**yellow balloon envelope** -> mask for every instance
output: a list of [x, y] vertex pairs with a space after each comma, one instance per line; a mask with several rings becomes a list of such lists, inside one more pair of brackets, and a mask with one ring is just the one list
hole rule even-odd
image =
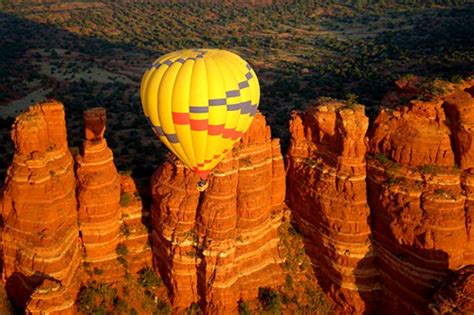
[[259, 82], [255, 73], [249, 64], [237, 55], [229, 51], [214, 49], [190, 49], [169, 53], [156, 60], [147, 70], [143, 76], [141, 83], [140, 96], [144, 112], [159, 139], [186, 165], [205, 180], [210, 172], [223, 158], [226, 154], [248, 129], [256, 113], [260, 96]]

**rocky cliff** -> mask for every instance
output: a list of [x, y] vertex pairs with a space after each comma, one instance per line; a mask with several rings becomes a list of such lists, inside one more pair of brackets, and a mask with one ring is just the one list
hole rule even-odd
[[[474, 111], [474, 100], [471, 94], [465, 91], [471, 85], [467, 83], [455, 85], [439, 81], [431, 81], [416, 78], [403, 84], [398, 83], [398, 89], [392, 96], [395, 101], [399, 95], [400, 104], [391, 109], [382, 109], [369, 132], [370, 156], [368, 163], [369, 203], [373, 213], [373, 234], [377, 250], [377, 264], [381, 274], [380, 280], [384, 293], [382, 303], [395, 313], [424, 312], [435, 291], [447, 277], [449, 270], [455, 270], [465, 265], [474, 263], [472, 253], [473, 247], [470, 223], [472, 219], [472, 182], [471, 139], [473, 132], [469, 126], [472, 122], [468, 119]], [[416, 96], [407, 100], [406, 96], [416, 92]]]
[[134, 183], [130, 176], [118, 174], [113, 161], [113, 156], [103, 136], [105, 130], [106, 114], [103, 108], [88, 109], [84, 114], [85, 140], [82, 152], [76, 156], [76, 175], [74, 171], [75, 164], [67, 144], [63, 104], [51, 100], [31, 107], [28, 111], [17, 118], [12, 129], [12, 138], [15, 144], [15, 153], [12, 165], [9, 167], [1, 206], [4, 225], [2, 232], [3, 262], [3, 274], [2, 279], [8, 295], [17, 308], [24, 309], [30, 314], [48, 313], [66, 314], [76, 311], [76, 299], [80, 287], [85, 288], [91, 280], [122, 285], [126, 271], [135, 274], [146, 266], [151, 267], [151, 254], [148, 231], [144, 224], [148, 214], [143, 208]]
[[103, 136], [106, 128], [106, 114], [104, 108], [93, 108], [84, 112], [85, 139], [81, 153], [76, 156], [78, 189], [77, 193], [79, 208], [79, 218], [81, 234], [81, 238], [85, 253], [84, 261], [92, 270], [100, 270], [99, 273], [110, 280], [123, 276], [124, 271], [118, 260], [116, 251], [121, 235], [120, 231], [121, 221], [120, 196], [121, 191], [120, 178], [115, 166], [112, 152]]
[[67, 145], [63, 105], [57, 102], [44, 102], [31, 107], [28, 111], [18, 116], [13, 126], [11, 135], [15, 145], [15, 152], [12, 165], [8, 169], [3, 195], [2, 212], [4, 227], [2, 232], [3, 254], [3, 268], [2, 281], [12, 302], [18, 307], [27, 309], [28, 313], [38, 314], [44, 312], [65, 314], [72, 311], [79, 288], [79, 278], [82, 255], [80, 248], [75, 192], [76, 186], [74, 174], [74, 163]]
[[152, 180], [152, 192], [153, 198], [152, 213], [154, 261], [170, 291], [174, 308], [182, 309], [193, 303], [198, 303], [208, 314], [226, 314], [236, 312], [239, 300], [245, 300], [256, 297], [260, 286], [271, 286], [282, 282], [282, 273], [278, 251], [278, 227], [281, 221], [281, 206], [284, 200], [285, 186], [285, 176], [279, 141], [271, 139], [270, 130], [261, 114], [257, 114], [250, 128], [238, 145], [229, 152], [210, 177], [208, 190], [200, 194], [195, 188], [199, 178], [177, 161], [168, 161], [154, 173]]
[[84, 112], [85, 139], [82, 152], [76, 156], [77, 167], [76, 171], [78, 187], [77, 191], [80, 229], [80, 235], [84, 249], [84, 260], [87, 270], [94, 280], [113, 283], [123, 278], [128, 269], [134, 273], [146, 266], [151, 266], [151, 249], [148, 243], [148, 232], [146, 227], [143, 223], [144, 218], [148, 217], [148, 212], [144, 210], [133, 180], [129, 174], [119, 174], [114, 163], [113, 154], [104, 137], [104, 133], [106, 129], [106, 112], [104, 108], [92, 108]]
[[450, 273], [472, 263], [474, 246], [471, 233], [473, 169], [472, 118], [474, 113], [473, 82], [467, 81], [457, 84], [436, 80], [416, 78], [399, 80], [394, 91], [383, 100], [387, 107], [381, 109], [366, 137], [368, 123], [362, 106], [327, 100], [321, 101], [305, 113], [295, 113], [290, 123], [291, 139], [287, 166], [288, 200], [294, 216], [307, 241], [306, 247], [312, 259], [322, 287], [343, 310], [353, 313], [372, 312], [383, 309], [393, 314], [424, 313], [438, 288], [447, 280]]
[[288, 201], [295, 220], [306, 239], [306, 250], [312, 259], [320, 285], [338, 305], [341, 313], [356, 313], [369, 312], [377, 307], [376, 298], [380, 292], [377, 280], [377, 271], [374, 264], [375, 252], [370, 238], [369, 211], [366, 193], [366, 160], [367, 142], [365, 136], [368, 125], [368, 119], [365, 115], [363, 106], [356, 104], [349, 104], [333, 100], [320, 100], [313, 106], [309, 107], [305, 113], [294, 113], [290, 123], [291, 141], [287, 159]]

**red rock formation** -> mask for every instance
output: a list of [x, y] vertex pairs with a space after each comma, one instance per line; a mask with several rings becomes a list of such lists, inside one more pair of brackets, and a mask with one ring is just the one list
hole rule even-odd
[[78, 188], [77, 194], [78, 200], [81, 237], [85, 252], [84, 262], [89, 269], [96, 270], [95, 274], [100, 275], [102, 280], [113, 281], [122, 276], [124, 271], [117, 259], [116, 249], [120, 240], [121, 213], [120, 208], [120, 177], [114, 164], [112, 151], [108, 148], [107, 143], [103, 136], [105, 130], [106, 118], [105, 108], [94, 108], [84, 111], [85, 139], [82, 153], [76, 157]]
[[[435, 291], [451, 271], [473, 262], [470, 226], [472, 215], [472, 171], [462, 171], [471, 167], [471, 136], [469, 116], [474, 107], [474, 98], [461, 90], [466, 88], [465, 84], [443, 86], [438, 82], [435, 89], [430, 85], [429, 93], [422, 89], [424, 101], [412, 100], [394, 109], [383, 109], [375, 121], [369, 134], [371, 158], [368, 163], [368, 178], [369, 204], [372, 210], [373, 222], [373, 234], [377, 250], [377, 265], [381, 273], [380, 280], [384, 293], [382, 305], [393, 314], [420, 312], [426, 312], [428, 303]], [[434, 97], [433, 90], [441, 94]], [[455, 165], [456, 160], [462, 168]]]
[[320, 285], [325, 291], [338, 304], [340, 313], [359, 313], [372, 311], [377, 305], [376, 299], [379, 292], [376, 270], [374, 264], [374, 251], [370, 240], [369, 211], [366, 196], [366, 140], [365, 135], [368, 125], [368, 119], [364, 113], [364, 107], [360, 105], [350, 106], [338, 101], [321, 101], [309, 108], [306, 113], [294, 113], [290, 123], [291, 141], [287, 157], [287, 170], [288, 190], [287, 197], [295, 219], [306, 240], [306, 251], [312, 259]]
[[434, 314], [474, 314], [474, 265], [470, 265], [460, 270], [452, 275], [447, 283], [438, 291], [429, 307]]
[[[92, 108], [84, 112], [85, 138], [82, 154], [76, 157], [78, 165], [77, 170], [79, 214], [81, 237], [85, 252], [84, 261], [90, 274], [96, 279], [109, 282], [119, 281], [128, 267], [133, 273], [148, 265], [151, 266], [151, 249], [148, 243], [148, 231], [142, 222], [143, 214], [142, 204], [137, 193], [133, 179], [129, 176], [119, 175], [114, 164], [112, 151], [108, 147], [104, 135], [106, 124], [106, 113], [104, 108]], [[127, 249], [126, 257], [119, 258], [121, 254], [117, 252], [119, 245]]]
[[5, 224], [2, 232], [3, 252], [3, 270], [2, 281], [11, 300], [19, 307], [27, 309], [27, 313], [37, 314], [41, 312], [51, 314], [66, 314], [72, 312], [74, 303], [79, 287], [79, 277], [81, 258], [78, 235], [73, 159], [67, 145], [64, 108], [60, 102], [48, 101], [33, 106], [26, 112], [17, 117], [11, 134], [15, 145], [15, 152], [12, 165], [8, 169], [3, 195], [2, 214]]
[[208, 314], [226, 314], [236, 312], [238, 299], [244, 300], [257, 297], [259, 286], [269, 286], [282, 282], [280, 263], [277, 247], [278, 241], [277, 230], [281, 215], [279, 208], [284, 198], [285, 183], [283, 163], [278, 140], [271, 140], [270, 131], [262, 115], [258, 114], [249, 130], [241, 141], [239, 146], [234, 148], [219, 165], [210, 177], [208, 190], [201, 194], [196, 190], [197, 176], [177, 161], [168, 161], [154, 173], [152, 180], [152, 192], [153, 200], [152, 213], [154, 262], [170, 290], [174, 309], [182, 309], [198, 301]]
[[121, 211], [122, 215], [121, 224], [121, 242], [128, 248], [128, 254], [127, 261], [129, 269], [133, 274], [145, 267], [152, 267], [152, 255], [148, 230], [144, 222], [149, 220], [149, 211], [145, 211], [142, 206], [142, 203], [136, 189], [135, 183], [131, 177], [126, 175], [121, 175]]
[[450, 120], [450, 125], [452, 132], [452, 136], [454, 140], [454, 145], [455, 153], [458, 158], [457, 162], [461, 169], [468, 169], [474, 167], [474, 139], [472, 130], [474, 126], [474, 101], [472, 95], [462, 90], [458, 90], [445, 98], [444, 107]]

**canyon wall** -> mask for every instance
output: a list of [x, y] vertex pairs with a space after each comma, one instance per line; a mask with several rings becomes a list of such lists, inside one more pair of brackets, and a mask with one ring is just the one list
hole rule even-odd
[[199, 303], [207, 314], [227, 314], [237, 312], [238, 300], [245, 300], [257, 297], [259, 286], [272, 286], [282, 282], [282, 273], [278, 251], [278, 227], [281, 221], [281, 206], [284, 200], [285, 188], [285, 175], [279, 140], [271, 140], [270, 129], [262, 115], [258, 112], [249, 130], [243, 137], [239, 145], [234, 147], [217, 167], [209, 179], [209, 186], [205, 192], [201, 193], [195, 188], [199, 178], [175, 159], [167, 162], [154, 173], [152, 180], [152, 194], [153, 198], [152, 213], [154, 262], [168, 287], [175, 310], [183, 309], [193, 303]]
[[[471, 156], [473, 148], [471, 138], [474, 133], [471, 129], [474, 101], [471, 94], [465, 91], [470, 85], [456, 85], [440, 82], [427, 82], [417, 78], [412, 81], [399, 83], [397, 91], [392, 94], [394, 101], [399, 100], [402, 104], [390, 109], [382, 109], [369, 134], [371, 155], [368, 161], [369, 204], [373, 210], [373, 234], [377, 247], [377, 264], [381, 273], [380, 280], [384, 293], [382, 304], [396, 313], [424, 312], [435, 291], [447, 278], [449, 271], [474, 263], [472, 253], [473, 247], [471, 231], [472, 211], [472, 169], [474, 165]], [[418, 96], [407, 101], [406, 97], [410, 92]]]
[[306, 252], [312, 259], [320, 285], [338, 305], [339, 312], [354, 313], [370, 312], [375, 310], [380, 292], [377, 280], [377, 271], [374, 264], [375, 252], [370, 237], [371, 232], [369, 222], [370, 211], [367, 204], [366, 187], [366, 157], [367, 145], [365, 136], [368, 125], [368, 119], [364, 113], [364, 107], [356, 104], [350, 105], [334, 100], [324, 100], [308, 108], [305, 113], [294, 113], [290, 123], [291, 141], [287, 160], [288, 200], [297, 224], [306, 239]]
[[365, 138], [368, 123], [362, 106], [355, 104], [324, 99], [304, 113], [295, 113], [290, 123], [291, 141], [288, 157], [287, 172], [288, 188], [287, 197], [295, 219], [307, 240], [307, 250], [312, 259], [322, 287], [341, 309], [352, 313], [375, 312], [379, 309], [394, 314], [426, 313], [436, 291], [448, 278], [450, 272], [474, 263], [473, 256], [474, 245], [471, 230], [473, 199], [474, 151], [472, 123], [474, 116], [473, 82], [467, 81], [460, 84], [413, 78], [397, 81], [396, 90], [383, 99], [386, 107], [381, 110]]
[[65, 314], [73, 310], [76, 296], [79, 289], [79, 279], [82, 256], [78, 234], [76, 201], [75, 196], [76, 183], [74, 173], [74, 163], [67, 144], [63, 104], [56, 102], [44, 102], [31, 107], [28, 111], [18, 116], [13, 126], [11, 135], [15, 145], [15, 151], [12, 164], [8, 169], [3, 195], [2, 212], [4, 227], [2, 232], [3, 254], [3, 268], [2, 281], [12, 302], [18, 307], [27, 309], [28, 313], [38, 314], [44, 312]]

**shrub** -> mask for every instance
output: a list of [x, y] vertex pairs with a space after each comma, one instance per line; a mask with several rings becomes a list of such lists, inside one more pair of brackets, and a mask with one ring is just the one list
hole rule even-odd
[[122, 264], [124, 268], [128, 268], [128, 263], [126, 259], [122, 256], [118, 256], [120, 257], [117, 257], [117, 260]]
[[269, 311], [273, 313], [280, 314], [281, 300], [280, 294], [276, 291], [270, 288], [266, 287], [260, 287], [259, 290], [258, 295], [258, 299], [263, 309]]
[[80, 150], [79, 147], [75, 146], [71, 146], [73, 147], [69, 147], [69, 149], [73, 157], [75, 157], [80, 154]]
[[132, 174], [132, 170], [128, 169], [124, 171], [120, 171], [120, 174], [126, 176], [131, 176]]
[[120, 228], [121, 233], [126, 237], [128, 237], [130, 235], [130, 231], [128, 225], [126, 223], [122, 223], [121, 227]]
[[439, 172], [440, 171], [440, 167], [438, 165], [430, 164], [425, 164], [427, 165], [423, 165], [421, 168], [422, 173], [433, 174], [435, 174]]
[[160, 287], [162, 282], [162, 281], [157, 275], [151, 268], [143, 268], [139, 273], [139, 281], [140, 285], [146, 288]]
[[120, 206], [125, 207], [129, 206], [131, 202], [132, 198], [130, 194], [126, 192], [121, 195], [120, 202]]
[[238, 303], [238, 307], [239, 315], [251, 315], [250, 309], [247, 303], [241, 300]]
[[96, 267], [94, 269], [94, 274], [98, 275], [102, 275], [104, 272], [104, 270]]
[[451, 79], [450, 81], [453, 83], [459, 84], [460, 83], [463, 81], [463, 77], [460, 75], [454, 75]]
[[385, 184], [388, 186], [396, 185], [396, 184], [400, 183], [400, 180], [396, 178], [389, 176], [386, 181]]
[[313, 168], [315, 167], [317, 163], [316, 162], [312, 157], [308, 157], [310, 158], [306, 158], [304, 161], [305, 164], [310, 167]]
[[293, 285], [293, 279], [289, 274], [286, 276], [285, 283], [285, 287], [288, 289], [292, 289]]
[[128, 255], [128, 249], [126, 245], [122, 243], [119, 243], [116, 248], [116, 253], [120, 256], [124, 256]]
[[117, 298], [114, 304], [115, 311], [118, 311], [119, 314], [123, 314], [128, 311], [128, 305], [123, 299]]
[[201, 309], [197, 303], [193, 303], [186, 309], [185, 314], [188, 315], [199, 315], [203, 314], [202, 310]]
[[164, 300], [163, 299], [159, 299], [156, 306], [156, 312], [153, 313], [156, 314], [171, 314], [171, 308], [169, 304]]
[[352, 108], [356, 105], [358, 104], [358, 97], [357, 95], [353, 93], [350, 93], [346, 95], [346, 105], [348, 108]]
[[106, 314], [106, 310], [113, 307], [117, 299], [117, 290], [113, 288], [108, 284], [102, 283], [92, 282], [86, 286], [82, 287], [79, 294], [78, 299], [78, 307], [81, 312], [88, 314]]
[[241, 158], [240, 160], [240, 164], [242, 164], [244, 166], [250, 166], [252, 165], [252, 161], [248, 158]]
[[317, 310], [318, 315], [319, 314], [332, 314], [331, 309], [331, 307], [327, 300], [326, 295], [320, 290], [318, 290], [313, 287], [306, 287], [305, 290], [305, 294], [307, 297], [310, 311], [311, 310]]
[[389, 158], [385, 155], [382, 153], [378, 153], [376, 157], [377, 157], [377, 159], [380, 163], [384, 165], [388, 163], [389, 162]]

